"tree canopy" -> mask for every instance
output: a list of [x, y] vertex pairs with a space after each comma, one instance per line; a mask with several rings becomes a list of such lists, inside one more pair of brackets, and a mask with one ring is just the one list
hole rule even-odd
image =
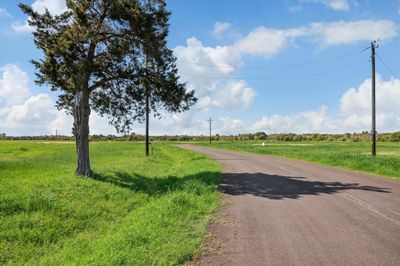
[[81, 160], [87, 161], [88, 166], [83, 166], [86, 170], [82, 172], [77, 168], [77, 174], [90, 174], [88, 137], [89, 133], [89, 117], [91, 109], [110, 118], [110, 122], [120, 132], [128, 132], [135, 121], [143, 121], [145, 111], [144, 100], [150, 95], [150, 107], [154, 114], [159, 116], [161, 108], [168, 112], [180, 112], [188, 110], [196, 101], [193, 91], [187, 91], [185, 84], [180, 82], [173, 53], [167, 46], [168, 26], [169, 13], [163, 0], [67, 0], [68, 10], [60, 15], [53, 15], [49, 12], [41, 13], [35, 12], [28, 5], [20, 4], [20, 8], [29, 16], [28, 22], [34, 29], [33, 33], [35, 45], [43, 51], [43, 59], [31, 60], [37, 69], [37, 83], [41, 85], [49, 85], [52, 90], [58, 92], [57, 108], [67, 110], [74, 118], [74, 134], [77, 140], [78, 166], [80, 162], [80, 154], [84, 155]]

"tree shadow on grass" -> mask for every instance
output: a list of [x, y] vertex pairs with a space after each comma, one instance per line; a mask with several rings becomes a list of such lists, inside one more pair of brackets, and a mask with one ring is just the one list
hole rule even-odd
[[221, 175], [219, 172], [212, 172], [208, 171], [182, 177], [171, 176], [150, 178], [145, 176], [126, 172], [119, 172], [121, 171], [110, 174], [105, 174], [95, 173], [90, 177], [95, 180], [105, 182], [135, 191], [145, 193], [151, 196], [168, 193], [174, 191], [188, 189], [191, 183], [197, 182], [204, 186], [215, 186], [219, 183]]
[[223, 179], [218, 189], [223, 193], [231, 195], [243, 195], [248, 194], [275, 200], [283, 199], [287, 198], [292, 199], [297, 199], [303, 196], [308, 195], [332, 194], [350, 190], [359, 190], [384, 193], [390, 193], [389, 188], [384, 188], [369, 186], [363, 186], [356, 183], [327, 182], [308, 180], [303, 177], [282, 176], [276, 175], [270, 175], [262, 173], [228, 173], [223, 175]]

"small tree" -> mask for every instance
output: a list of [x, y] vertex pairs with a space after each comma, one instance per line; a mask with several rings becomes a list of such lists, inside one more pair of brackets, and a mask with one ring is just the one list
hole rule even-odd
[[[41, 85], [45, 84], [50, 86], [51, 90], [60, 92], [57, 103], [58, 109], [64, 109], [74, 117], [73, 131], [76, 141], [77, 162], [76, 175], [90, 175], [91, 171], [89, 155], [89, 118], [92, 109], [97, 112], [110, 118], [110, 123], [115, 126], [118, 132], [128, 132], [134, 121], [139, 121], [143, 120], [142, 103], [146, 93], [141, 85], [144, 75], [141, 62], [150, 53], [143, 48], [153, 45], [146, 38], [149, 34], [158, 35], [159, 23], [167, 25], [169, 13], [165, 11], [165, 3], [161, 0], [149, 0], [145, 1], [135, 0], [67, 0], [68, 11], [58, 16], [53, 16], [47, 11], [43, 14], [33, 11], [28, 5], [20, 4], [20, 8], [29, 16], [29, 24], [35, 28], [33, 35], [36, 46], [43, 51], [44, 58], [38, 61], [32, 60], [37, 69], [37, 83]], [[161, 83], [170, 85], [163, 87], [157, 86], [159, 96], [157, 103], [161, 104], [169, 111], [179, 112], [187, 110], [195, 101], [193, 92], [187, 92], [185, 86], [179, 83], [174, 60], [158, 64], [158, 68], [167, 82]], [[160, 52], [160, 49], [155, 49], [154, 53]]]
[[394, 142], [400, 142], [400, 131], [398, 132], [393, 132], [391, 135], [391, 141]]

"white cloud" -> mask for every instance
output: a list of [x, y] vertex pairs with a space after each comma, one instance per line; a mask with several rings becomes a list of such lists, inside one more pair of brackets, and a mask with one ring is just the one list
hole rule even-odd
[[302, 27], [283, 29], [276, 29], [261, 27], [255, 28], [246, 36], [238, 40], [232, 47], [233, 50], [240, 54], [262, 55], [266, 57], [270, 57], [278, 54], [291, 45], [293, 45], [295, 40], [301, 37], [310, 39], [315, 42], [324, 47], [339, 45], [349, 44], [361, 41], [371, 41], [380, 38], [383, 40], [390, 40], [398, 35], [398, 26], [392, 20], [359, 20], [356, 21], [315, 22]]
[[[340, 106], [341, 115], [344, 119], [344, 124], [347, 128], [356, 130], [361, 128], [368, 129], [371, 124], [371, 80], [367, 79], [357, 88], [351, 88], [341, 97]], [[377, 117], [377, 123], [378, 131], [400, 130], [400, 80], [393, 78], [384, 82], [378, 74], [376, 81], [376, 95]]]
[[294, 133], [317, 132], [331, 132], [337, 128], [334, 120], [330, 118], [327, 114], [327, 107], [322, 105], [319, 109], [315, 110], [307, 111], [294, 114], [290, 115], [282, 115], [276, 114], [269, 116], [264, 116], [258, 121], [253, 124], [250, 128], [253, 131], [264, 131], [270, 133]]
[[178, 68], [184, 82], [187, 82], [188, 88], [196, 91], [196, 96], [200, 99], [195, 108], [202, 109], [210, 108], [229, 109], [234, 109], [248, 107], [251, 103], [255, 95], [254, 90], [247, 85], [245, 81], [239, 80], [225, 81], [211, 78], [209, 77], [215, 76], [223, 78], [227, 78], [238, 70], [242, 64], [240, 54], [231, 46], [206, 47], [199, 41], [195, 38], [191, 38], [187, 40], [187, 46], [179, 46], [174, 49], [174, 53], [178, 59]]
[[322, 4], [326, 6], [335, 11], [348, 11], [350, 8], [350, 4], [348, 0], [300, 0], [300, 2], [307, 3], [315, 3]]
[[16, 65], [9, 64], [1, 68], [2, 74], [0, 81], [0, 123], [2, 126], [2, 131], [6, 130], [6, 133], [11, 133], [20, 135], [25, 134], [46, 134], [48, 125], [55, 116], [55, 112], [54, 103], [47, 94], [40, 94], [32, 96], [28, 86], [29, 79], [26, 73], [24, 72]]
[[[0, 117], [1, 133], [5, 132], [9, 135], [34, 135], [53, 134], [57, 128], [59, 134], [71, 135], [72, 121], [72, 117], [67, 115], [62, 111], [58, 111], [55, 106], [55, 102], [47, 93], [41, 93], [36, 95], [32, 95], [28, 85], [29, 79], [26, 73], [21, 70], [17, 65], [9, 64], [0, 68], [2, 72], [0, 79]], [[116, 134], [115, 129], [108, 124], [107, 118], [103, 118], [93, 112], [90, 118], [90, 130], [91, 134]]]
[[5, 8], [0, 8], [0, 18], [5, 17], [10, 17], [11, 16]]
[[17, 104], [21, 104], [26, 98], [30, 96], [30, 91], [29, 93], [28, 85], [29, 79], [25, 72], [24, 72], [15, 65], [9, 64], [0, 69], [2, 71], [2, 75], [0, 79], [0, 108], [10, 106]]
[[253, 100], [255, 93], [253, 89], [247, 85], [247, 83], [243, 80], [234, 80], [236, 81], [220, 82], [215, 83], [210, 87], [210, 91], [205, 96], [200, 98], [198, 104], [198, 108], [216, 108], [228, 110], [244, 108], [250, 106]]
[[[235, 134], [249, 132], [264, 131], [268, 133], [290, 132], [299, 133], [311, 132], [328, 133], [358, 132], [371, 129], [371, 79], [366, 79], [356, 88], [350, 88], [342, 96], [339, 102], [339, 111], [334, 114], [329, 114], [327, 106], [322, 106], [317, 109], [286, 115], [276, 114], [264, 116], [252, 124], [244, 123], [241, 119], [228, 116], [214, 116], [213, 129], [214, 134]], [[57, 128], [59, 134], [71, 135], [72, 117], [56, 110], [54, 101], [48, 94], [42, 93], [32, 96], [28, 87], [28, 76], [15, 65], [8, 65], [1, 68], [2, 74], [0, 80], [0, 122], [3, 131], [9, 135], [28, 135], [53, 134]], [[208, 108], [218, 108], [228, 110], [242, 107], [250, 103], [253, 96], [253, 92], [244, 81], [215, 82], [207, 92], [213, 96], [208, 99], [210, 103], [200, 103], [207, 107], [197, 106], [186, 113], [174, 114], [166, 114], [161, 121], [152, 117], [150, 122], [152, 135], [174, 134], [203, 135], [208, 135], [208, 124], [207, 119], [210, 115]], [[382, 80], [378, 74], [377, 79], [377, 132], [394, 131], [400, 131], [400, 79]], [[115, 129], [108, 124], [107, 118], [103, 118], [93, 112], [90, 118], [90, 134], [116, 134]], [[144, 126], [137, 124], [132, 132], [144, 133]], [[207, 99], [206, 95], [201, 99]]]
[[297, 28], [282, 30], [273, 29], [269, 29], [264, 27], [258, 27], [250, 32], [247, 36], [237, 41], [237, 42], [234, 46], [235, 50], [239, 51], [241, 53], [245, 54], [258, 55], [262, 55], [268, 57], [275, 55], [279, 53], [290, 44], [292, 40], [296, 37], [301, 36], [305, 34], [305, 28]]
[[203, 45], [202, 42], [193, 37], [186, 40], [186, 46], [178, 46], [174, 48], [174, 53], [178, 60], [178, 69], [188, 71], [192, 74], [198, 74], [212, 73], [215, 75], [219, 75], [230, 74], [237, 70], [243, 63], [240, 57], [240, 54], [230, 46], [224, 46], [208, 47]]
[[214, 121], [214, 125], [213, 129], [216, 134], [228, 134], [237, 135], [239, 131], [240, 132], [242, 131], [245, 126], [242, 120], [240, 119], [228, 117], [219, 117]]
[[[52, 111], [55, 117], [51, 121], [46, 127], [48, 131], [53, 133], [57, 130], [58, 134], [67, 135], [72, 135], [73, 117], [67, 114], [63, 111], [57, 111], [54, 106], [54, 101], [52, 104]], [[101, 134], [105, 135], [112, 134], [117, 135], [115, 128], [109, 124], [109, 120], [105, 117], [103, 117], [92, 111], [89, 120], [89, 124], [90, 134]]]
[[332, 9], [336, 11], [346, 11], [350, 9], [349, 4], [350, 3], [346, 0], [327, 0], [329, 1], [325, 1], [330, 7]]
[[[339, 133], [368, 131], [371, 127], [371, 80], [367, 79], [357, 88], [351, 88], [342, 95], [339, 105], [339, 113], [332, 115], [328, 115], [327, 111], [327, 107], [323, 106], [318, 109], [289, 115], [281, 115], [277, 114], [263, 117], [250, 126], [250, 131], [263, 131], [271, 133], [291, 132], [296, 133], [318, 132], [319, 133]], [[379, 75], [376, 81], [377, 132], [387, 132], [400, 130], [400, 79], [392, 78], [384, 82]]]
[[[207, 134], [208, 126], [206, 121], [209, 115], [218, 111], [237, 110], [251, 106], [255, 96], [255, 90], [248, 85], [245, 80], [229, 79], [235, 76], [244, 64], [242, 57], [246, 55], [259, 55], [270, 57], [278, 54], [288, 47], [295, 45], [295, 40], [299, 38], [311, 39], [323, 47], [368, 40], [387, 31], [386, 38], [390, 39], [397, 35], [397, 25], [387, 20], [364, 20], [360, 21], [342, 21], [327, 23], [314, 23], [303, 27], [284, 29], [276, 29], [259, 27], [251, 31], [245, 36], [234, 41], [229, 45], [210, 47], [193, 37], [188, 39], [186, 45], [175, 47], [174, 52], [178, 59], [177, 64], [183, 81], [187, 83], [189, 89], [195, 89], [199, 102], [190, 111], [183, 114], [167, 114], [163, 120], [151, 119], [151, 132], [155, 134]], [[221, 134], [236, 134], [242, 132], [265, 130], [269, 132], [339, 132], [368, 130], [370, 122], [369, 100], [365, 97], [369, 80], [359, 87], [348, 90], [341, 99], [340, 110], [337, 114], [329, 115], [326, 107], [322, 106], [318, 109], [287, 115], [276, 114], [263, 117], [252, 125], [243, 123], [241, 119], [229, 117], [215, 118], [215, 131]], [[42, 95], [31, 96], [28, 86], [28, 76], [15, 65], [7, 65], [2, 69], [3, 73], [0, 82], [0, 124], [6, 124], [10, 120], [14, 126], [11, 132], [29, 132], [26, 134], [47, 134], [57, 129], [62, 134], [71, 134], [72, 118], [54, 109], [54, 101]], [[392, 93], [386, 92], [392, 99], [392, 104], [378, 102], [378, 106], [383, 106], [378, 113], [378, 126], [380, 131], [399, 130], [398, 108], [394, 107], [397, 103], [394, 99], [400, 99], [398, 95], [398, 80], [384, 81], [378, 80], [378, 87], [382, 86]], [[107, 119], [92, 113], [90, 127], [92, 134], [104, 134], [115, 133], [114, 129], [108, 125]], [[143, 133], [143, 126], [139, 125], [133, 130], [138, 133]], [[47, 108], [33, 109], [35, 103]], [[35, 117], [44, 119], [45, 123], [41, 123]], [[35, 126], [28, 121], [36, 121]], [[51, 108], [48, 99], [52, 101]]]
[[[66, 1], [64, 0], [35, 0], [37, 1], [33, 2], [31, 6], [33, 10], [40, 13], [45, 13], [46, 9], [53, 15], [58, 15], [66, 11], [67, 10]], [[31, 33], [34, 29], [28, 23], [28, 18], [23, 22], [19, 21], [15, 21], [11, 24], [11, 28], [14, 33], [18, 34]]]
[[220, 38], [231, 28], [231, 24], [228, 22], [226, 22], [216, 21], [213, 27], [212, 34], [214, 37], [219, 39]]
[[322, 46], [328, 46], [354, 43], [360, 41], [371, 41], [379, 38], [386, 39], [390, 39], [397, 36], [397, 25], [393, 22], [389, 20], [361, 20], [357, 21], [341, 21], [326, 23], [311, 23], [306, 33]]
[[14, 105], [8, 109], [8, 114], [5, 119], [7, 123], [7, 127], [14, 128], [21, 126], [31, 125], [33, 127], [42, 127], [46, 128], [49, 123], [55, 118], [54, 103], [50, 97], [46, 94], [37, 94], [39, 95], [29, 97], [23, 104], [18, 105]]
[[[194, 37], [187, 39], [187, 46], [178, 46], [173, 50], [178, 59], [178, 68], [184, 82], [187, 82], [189, 89], [194, 89], [199, 100], [196, 106], [187, 115], [167, 116], [170, 123], [156, 122], [157, 132], [196, 134], [207, 130], [206, 115], [203, 113], [199, 115], [193, 113], [197, 112], [208, 112], [210, 108], [214, 110], [233, 110], [251, 106], [255, 93], [254, 89], [248, 86], [245, 80], [234, 80], [230, 79], [234, 74], [235, 76], [243, 65], [242, 56], [248, 54], [269, 57], [276, 55], [292, 45], [297, 38], [304, 38], [313, 40], [323, 46], [352, 43], [358, 41], [364, 41], [366, 36], [374, 38], [385, 30], [389, 33], [385, 38], [391, 38], [397, 35], [396, 26], [393, 22], [384, 20], [363, 20], [346, 22], [342, 21], [329, 23], [315, 23], [303, 27], [284, 29], [273, 29], [262, 27], [256, 28], [242, 38], [237, 40], [231, 45], [208, 47]], [[328, 115], [327, 107], [322, 106], [318, 109], [302, 112], [290, 115], [278, 115], [266, 116], [252, 125], [245, 125], [241, 123], [236, 133], [255, 130], [262, 130], [268, 128], [276, 132], [338, 132], [342, 129], [337, 125], [349, 124], [354, 114], [340, 113], [333, 115]], [[364, 126], [351, 127], [347, 126], [346, 130], [353, 129], [366, 130]], [[228, 133], [228, 129], [222, 129], [222, 133]], [[347, 31], [353, 33], [348, 35]]]
[[[49, 132], [54, 133], [57, 129], [58, 134], [63, 135], [71, 135], [72, 131], [73, 119], [71, 115], [67, 115], [64, 111], [57, 111], [56, 110], [54, 119], [51, 121], [47, 127], [49, 131]], [[53, 109], [55, 109], [54, 106]]]
[[[150, 119], [150, 135], [200, 135], [209, 135], [209, 130], [208, 113], [192, 110], [188, 112], [177, 114], [169, 114], [161, 120], [155, 119]], [[241, 119], [229, 117], [230, 116], [223, 116], [219, 117], [213, 117], [212, 128], [212, 134], [236, 134], [245, 130], [245, 125]], [[141, 134], [145, 133], [143, 125], [137, 125], [134, 132]]]
[[27, 20], [23, 21], [25, 22], [18, 21], [14, 21], [11, 25], [11, 28], [14, 33], [19, 34], [29, 33], [33, 32], [34, 28], [29, 25]]
[[66, 11], [67, 10], [66, 1], [64, 0], [36, 0], [36, 1], [32, 3], [32, 9], [37, 12], [42, 13], [44, 13], [46, 9], [52, 14], [54, 15], [58, 15]]

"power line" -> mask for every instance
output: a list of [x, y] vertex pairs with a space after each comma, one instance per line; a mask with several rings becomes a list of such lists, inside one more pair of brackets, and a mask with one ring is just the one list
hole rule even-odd
[[290, 64], [275, 65], [255, 66], [245, 66], [235, 65], [231, 66], [221, 65], [203, 64], [195, 62], [187, 61], [179, 59], [176, 61], [186, 64], [196, 65], [205, 67], [216, 68], [224, 68], [231, 69], [236, 68], [257, 69], [273, 69], [282, 68], [297, 67], [301, 66], [317, 64], [327, 62], [335, 61], [344, 58], [350, 57], [361, 53], [361, 51], [357, 51], [357, 52], [350, 53], [330, 58], [318, 60], [305, 62]]
[[362, 60], [364, 61], [362, 61], [350, 64], [336, 68], [331, 69], [326, 71], [308, 74], [307, 75], [291, 76], [286, 77], [266, 78], [262, 78], [242, 77], [233, 77], [213, 76], [197, 75], [193, 74], [185, 73], [180, 72], [181, 75], [196, 77], [208, 79], [215, 79], [236, 80], [277, 80], [296, 79], [300, 79], [309, 77], [316, 76], [333, 72], [347, 68], [349, 68], [357, 65], [364, 64], [369, 61]]
[[397, 76], [391, 69], [382, 59], [377, 52], [376, 55], [380, 61], [389, 72], [395, 77], [397, 77]]

